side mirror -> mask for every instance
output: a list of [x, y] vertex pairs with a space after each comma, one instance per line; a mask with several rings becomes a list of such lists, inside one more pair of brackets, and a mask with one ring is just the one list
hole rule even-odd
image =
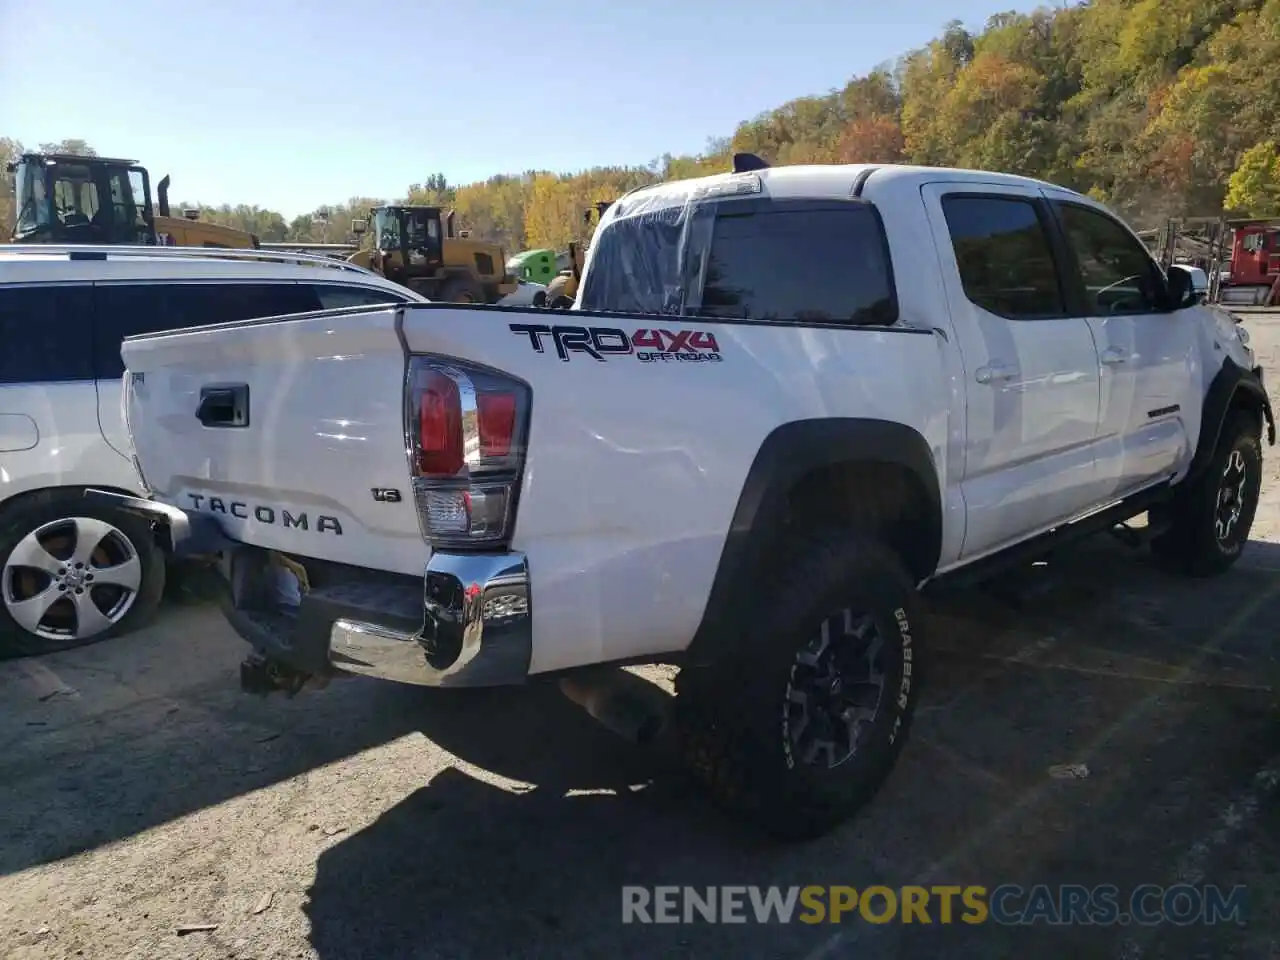
[[351, 222], [351, 232], [358, 237], [363, 235], [367, 230], [368, 224], [366, 219], [353, 219]]
[[1202, 297], [1194, 282], [1193, 273], [1182, 265], [1176, 264], [1170, 266], [1167, 275], [1170, 309], [1177, 310], [1198, 305], [1201, 301]]

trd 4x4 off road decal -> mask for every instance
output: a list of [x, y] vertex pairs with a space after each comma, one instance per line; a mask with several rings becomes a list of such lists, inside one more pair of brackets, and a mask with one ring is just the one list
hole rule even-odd
[[509, 328], [514, 334], [526, 336], [537, 353], [546, 353], [546, 339], [551, 342], [560, 360], [568, 362], [572, 353], [581, 353], [603, 362], [612, 356], [633, 356], [643, 362], [693, 363], [722, 361], [715, 335], [708, 331], [639, 328], [630, 334], [619, 328], [523, 324], [510, 324]]

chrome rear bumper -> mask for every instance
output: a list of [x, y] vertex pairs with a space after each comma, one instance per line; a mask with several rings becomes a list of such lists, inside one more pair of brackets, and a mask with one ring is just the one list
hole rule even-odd
[[523, 553], [461, 554], [435, 553], [427, 565], [424, 577], [424, 626], [418, 636], [374, 624], [343, 617], [333, 623], [329, 638], [331, 664], [344, 672], [427, 686], [490, 686], [523, 682], [527, 678], [532, 650], [532, 629], [528, 565]]
[[241, 638], [253, 646], [260, 662], [282, 664], [303, 677], [335, 671], [433, 687], [494, 686], [525, 683], [533, 654], [529, 564], [523, 553], [434, 553], [421, 577], [384, 574], [371, 576], [370, 571], [295, 557], [305, 568], [322, 567], [298, 606], [287, 613], [279, 607], [271, 550], [235, 542], [224, 536], [215, 516], [103, 490], [87, 490], [87, 498], [133, 512], [152, 521], [160, 543], [167, 553], [217, 555], [224, 583], [222, 613]]

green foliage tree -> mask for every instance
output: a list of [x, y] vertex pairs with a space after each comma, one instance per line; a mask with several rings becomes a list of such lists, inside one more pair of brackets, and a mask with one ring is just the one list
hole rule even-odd
[[1230, 176], [1224, 204], [1230, 211], [1244, 216], [1265, 217], [1280, 215], [1280, 154], [1274, 141], [1265, 141], [1252, 147], [1244, 153], [1239, 164]]

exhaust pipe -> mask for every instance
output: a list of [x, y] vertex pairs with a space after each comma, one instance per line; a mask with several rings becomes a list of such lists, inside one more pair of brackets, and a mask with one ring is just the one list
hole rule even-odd
[[666, 727], [674, 699], [659, 687], [633, 674], [618, 668], [588, 668], [562, 677], [559, 682], [561, 692], [609, 730], [634, 743], [644, 746], [653, 743]]
[[170, 182], [170, 176], [166, 174], [157, 184], [157, 194], [159, 213], [161, 217], [171, 217], [168, 195], [168, 189]]

